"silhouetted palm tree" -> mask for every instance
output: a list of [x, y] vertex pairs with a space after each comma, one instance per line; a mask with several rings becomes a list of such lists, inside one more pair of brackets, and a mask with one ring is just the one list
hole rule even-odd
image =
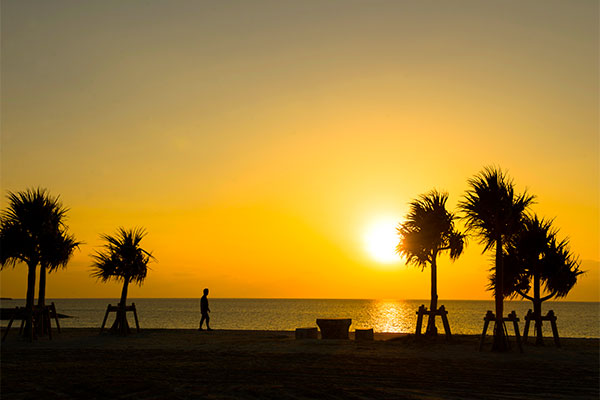
[[0, 223], [0, 263], [2, 267], [13, 266], [21, 262], [25, 263], [28, 267], [28, 275], [26, 301], [26, 307], [28, 315], [25, 334], [31, 334], [32, 330], [36, 267], [47, 255], [48, 247], [43, 244], [48, 241], [60, 231], [65, 229], [63, 219], [67, 211], [62, 205], [57, 197], [50, 196], [46, 190], [38, 188], [15, 193], [8, 192], [8, 208], [2, 212]]
[[508, 350], [508, 345], [503, 326], [503, 304], [504, 294], [503, 258], [504, 246], [519, 229], [526, 210], [533, 202], [534, 196], [528, 195], [526, 191], [522, 194], [515, 194], [514, 183], [501, 169], [493, 167], [486, 167], [483, 171], [468, 181], [470, 188], [466, 193], [463, 201], [459, 204], [467, 230], [476, 234], [484, 246], [484, 252], [495, 248], [495, 260], [493, 271], [496, 284], [494, 288], [495, 300], [496, 321], [494, 328], [493, 350], [504, 351]]
[[[460, 256], [463, 250], [465, 241], [463, 234], [454, 229], [455, 215], [447, 211], [445, 207], [449, 195], [433, 190], [410, 203], [410, 210], [403, 223], [396, 229], [401, 239], [396, 249], [397, 253], [406, 258], [408, 264], [413, 264], [424, 268], [428, 263], [431, 268], [431, 288], [430, 311], [437, 311], [437, 258], [440, 253], [449, 252], [450, 257], [453, 261]], [[436, 335], [435, 316], [430, 314], [425, 334]]]
[[127, 322], [125, 310], [129, 283], [134, 282], [141, 285], [146, 277], [148, 269], [148, 264], [154, 257], [147, 251], [140, 247], [141, 240], [145, 237], [146, 233], [143, 228], [136, 228], [127, 230], [123, 228], [119, 228], [116, 235], [112, 236], [108, 235], [101, 235], [101, 238], [106, 241], [101, 251], [96, 251], [92, 256], [94, 260], [92, 267], [92, 276], [93, 276], [105, 282], [112, 279], [123, 282], [123, 286], [117, 316], [111, 330], [119, 332], [123, 334], [128, 332], [129, 327]]
[[[65, 228], [61, 228], [52, 235], [48, 235], [43, 241], [41, 246], [42, 252], [40, 260], [40, 276], [38, 298], [38, 306], [42, 311], [45, 306], [46, 282], [46, 274], [54, 271], [60, 268], [66, 267], [75, 250], [82, 243], [75, 240], [74, 236], [68, 233]], [[48, 315], [44, 314], [39, 327], [39, 333], [44, 334], [49, 326], [49, 320], [45, 319]]]
[[[513, 238], [507, 247], [506, 268], [504, 291], [506, 295], [517, 294], [533, 302], [533, 315], [535, 319], [536, 344], [543, 345], [543, 336], [541, 323], [542, 311], [542, 302], [555, 297], [565, 297], [576, 283], [579, 275], [583, 273], [579, 268], [580, 264], [578, 258], [571, 253], [567, 239], [557, 240], [558, 230], [552, 227], [552, 220], [539, 219], [535, 214], [524, 219], [520, 230]], [[496, 283], [492, 280], [492, 287]], [[541, 293], [545, 289], [544, 297]], [[531, 295], [526, 294], [531, 290]]]

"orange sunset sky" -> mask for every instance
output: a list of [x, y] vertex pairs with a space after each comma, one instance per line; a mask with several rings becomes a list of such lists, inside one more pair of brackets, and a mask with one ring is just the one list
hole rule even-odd
[[[488, 164], [508, 169], [520, 192], [526, 188], [538, 198], [533, 210], [543, 217], [553, 217], [587, 272], [566, 300], [598, 301], [600, 253], [599, 68], [598, 1], [320, 1], [147, 1], [3, 1], [1, 7], [1, 207], [6, 208], [6, 192], [41, 186], [58, 196], [69, 209], [67, 224], [77, 239], [85, 242], [65, 270], [49, 275], [47, 297], [119, 297], [120, 284], [101, 284], [90, 277], [90, 253], [100, 244], [99, 233], [114, 233], [117, 227], [144, 226], [149, 233], [143, 243], [157, 258], [143, 286], [130, 288], [130, 297], [199, 297], [206, 286], [214, 297], [385, 298], [420, 299], [429, 297], [429, 273], [395, 260], [384, 262], [368, 248], [374, 226], [383, 228], [376, 243], [394, 243], [394, 226], [402, 221], [411, 199], [434, 188], [450, 192], [449, 207], [454, 208], [467, 188], [467, 180]], [[486, 289], [490, 258], [472, 238], [464, 255], [452, 264], [446, 256], [439, 259], [438, 291], [440, 299], [491, 299]], [[26, 266], [1, 271], [1, 296], [23, 298], [26, 290]]]

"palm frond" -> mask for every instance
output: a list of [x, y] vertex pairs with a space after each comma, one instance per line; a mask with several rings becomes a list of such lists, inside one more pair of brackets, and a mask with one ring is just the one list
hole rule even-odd
[[406, 259], [407, 264], [425, 267], [427, 263], [431, 263], [440, 252], [449, 251], [452, 260], [457, 259], [462, 252], [465, 244], [464, 235], [456, 231], [454, 227], [455, 216], [445, 208], [448, 197], [448, 193], [432, 190], [409, 203], [409, 211], [403, 223], [396, 228], [400, 239], [395, 251]]
[[148, 263], [154, 259], [151, 253], [140, 247], [141, 240], [146, 236], [146, 231], [142, 228], [126, 229], [120, 226], [115, 235], [102, 234], [101, 237], [105, 242], [100, 250], [96, 250], [91, 256], [93, 260], [91, 276], [105, 282], [109, 280], [124, 281], [134, 282], [138, 284], [142, 284], [147, 275], [148, 267]]

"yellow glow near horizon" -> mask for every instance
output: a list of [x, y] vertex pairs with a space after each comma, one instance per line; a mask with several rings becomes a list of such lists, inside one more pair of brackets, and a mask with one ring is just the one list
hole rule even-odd
[[389, 218], [381, 218], [371, 223], [368, 227], [365, 233], [364, 238], [366, 249], [371, 257], [376, 261], [383, 264], [391, 264], [400, 261], [400, 257], [395, 250], [398, 243], [398, 236], [396, 232], [397, 221], [395, 219], [387, 217]]

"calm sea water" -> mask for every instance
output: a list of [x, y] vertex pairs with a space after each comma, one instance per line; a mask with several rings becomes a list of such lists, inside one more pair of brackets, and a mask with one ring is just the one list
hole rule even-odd
[[[315, 319], [320, 318], [352, 318], [351, 331], [357, 328], [373, 328], [375, 332], [414, 332], [416, 321], [416, 311], [420, 304], [429, 305], [426, 300], [349, 300], [325, 299], [230, 299], [217, 298], [210, 299], [211, 317], [211, 327], [216, 329], [293, 330], [297, 327], [316, 326]], [[199, 299], [146, 299], [130, 299], [127, 303], [136, 302], [141, 328], [197, 328], [199, 321]], [[558, 328], [561, 336], [572, 337], [600, 338], [600, 302], [549, 302], [544, 304], [543, 312], [553, 309], [558, 317]], [[61, 327], [100, 327], [107, 305], [119, 303], [117, 299], [48, 299], [55, 302], [58, 312], [75, 317], [61, 320]], [[466, 301], [448, 300], [439, 302], [447, 308], [452, 332], [459, 334], [480, 334], [486, 310], [494, 310], [494, 301]], [[531, 306], [531, 302], [511, 301], [505, 303], [505, 313], [515, 310], [521, 319]], [[24, 300], [2, 300], [1, 307], [24, 306]], [[544, 326], [545, 335], [551, 336], [550, 326]], [[442, 329], [441, 320], [437, 329]], [[3, 321], [4, 327], [8, 321]], [[520, 324], [522, 330], [523, 319]]]

